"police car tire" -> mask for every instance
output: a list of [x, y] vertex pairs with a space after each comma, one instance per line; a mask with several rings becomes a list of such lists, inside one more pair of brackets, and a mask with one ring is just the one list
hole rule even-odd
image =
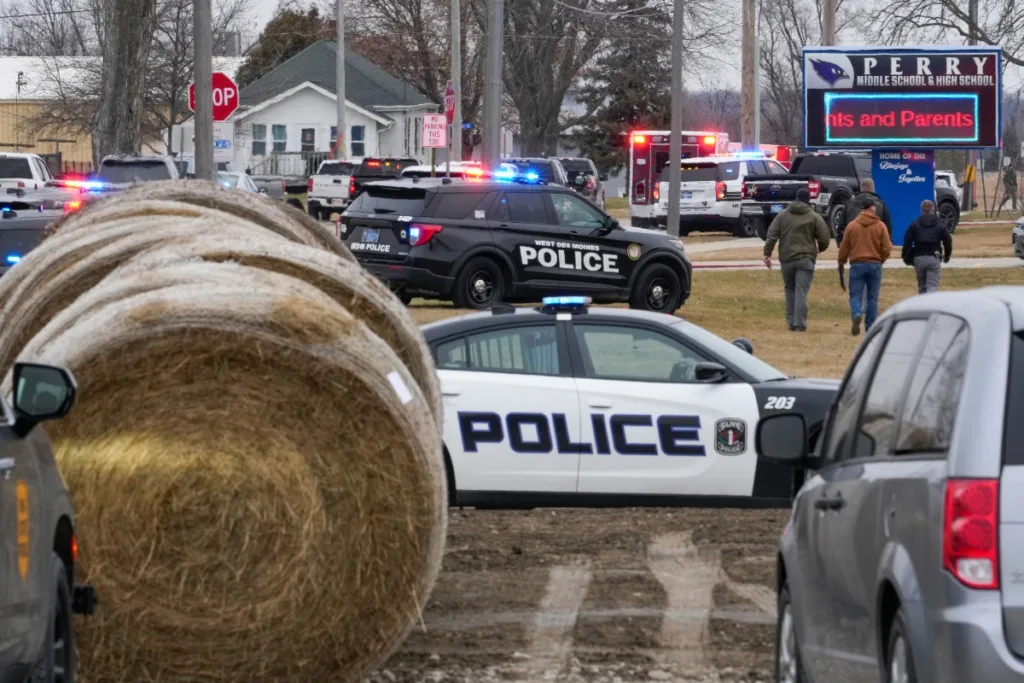
[[[672, 314], [682, 306], [682, 285], [678, 274], [668, 265], [661, 263], [653, 263], [643, 269], [635, 283], [629, 299], [629, 307], [635, 309], [667, 313]], [[647, 301], [647, 291], [651, 283], [658, 278], [666, 280], [672, 293], [666, 305], [659, 309], [652, 308]]]
[[[501, 268], [493, 259], [486, 257], [476, 257], [467, 262], [460, 271], [456, 279], [453, 295], [453, 302], [457, 308], [480, 310], [486, 310], [498, 303], [503, 299], [505, 283], [504, 275]], [[489, 300], [485, 302], [475, 301], [470, 295], [470, 278], [481, 272], [485, 273], [492, 279], [493, 293]]]
[[[30, 677], [30, 683], [52, 683], [55, 679], [55, 668], [58, 664], [64, 668], [64, 683], [75, 683], [75, 663], [76, 653], [74, 639], [71, 591], [64, 563], [61, 557], [55, 551], [51, 556], [53, 600], [47, 613], [46, 630], [41, 650]], [[64, 662], [56, 662], [55, 646], [58, 622], [62, 629]]]
[[751, 238], [758, 236], [757, 223], [757, 219], [748, 217], [745, 217], [740, 219], [735, 228], [733, 233], [735, 237], [744, 238]]
[[846, 221], [845, 212], [845, 200], [837, 202], [828, 212], [828, 224], [831, 235], [834, 239], [839, 233], [841, 228], [845, 228]]

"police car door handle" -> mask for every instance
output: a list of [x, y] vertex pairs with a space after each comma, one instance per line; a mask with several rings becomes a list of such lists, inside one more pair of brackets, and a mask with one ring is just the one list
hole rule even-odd
[[613, 402], [609, 399], [589, 399], [588, 402], [588, 406], [592, 408], [602, 408], [600, 409], [610, 408], [613, 406]]
[[458, 396], [462, 394], [462, 389], [455, 387], [446, 387], [442, 385], [442, 395], [447, 396]]

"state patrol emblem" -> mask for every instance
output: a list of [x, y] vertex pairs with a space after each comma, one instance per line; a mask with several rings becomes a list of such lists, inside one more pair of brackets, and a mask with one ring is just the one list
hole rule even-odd
[[631, 243], [627, 248], [626, 253], [628, 258], [635, 261], [639, 259], [641, 255], [642, 250], [640, 245], [635, 243]]
[[721, 419], [716, 422], [715, 431], [716, 437], [715, 448], [718, 453], [724, 455], [737, 455], [746, 452], [746, 423], [738, 419]]

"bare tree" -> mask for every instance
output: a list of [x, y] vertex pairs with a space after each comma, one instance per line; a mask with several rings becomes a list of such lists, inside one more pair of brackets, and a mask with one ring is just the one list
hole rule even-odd
[[0, 5], [6, 18], [5, 32], [0, 40], [0, 49], [6, 55], [27, 56], [36, 55], [69, 56], [98, 55], [100, 40], [97, 32], [101, 19], [101, 0], [14, 0]]

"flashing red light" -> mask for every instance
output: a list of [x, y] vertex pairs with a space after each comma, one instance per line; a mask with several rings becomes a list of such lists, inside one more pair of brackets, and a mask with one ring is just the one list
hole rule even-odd
[[356, 184], [354, 178], [350, 177], [349, 187], [348, 188], [349, 198], [354, 200], [356, 192]]
[[943, 568], [950, 572], [958, 581], [970, 588], [999, 590], [999, 574], [998, 523], [999, 479], [951, 479], [946, 482], [943, 533]]
[[78, 541], [76, 536], [72, 533], [71, 540], [71, 559], [73, 564], [78, 563], [79, 550]]
[[647, 140], [646, 136], [641, 134], [637, 134], [633, 136], [633, 142], [636, 144], [646, 144]]
[[64, 204], [64, 214], [70, 213], [77, 210], [81, 208], [82, 204], [82, 200], [73, 200]]
[[725, 181], [718, 181], [716, 184], [716, 200], [724, 200], [726, 197], [726, 193], [727, 189]]
[[373, 167], [378, 167], [382, 164], [381, 163], [380, 161], [368, 161], [366, 166]]
[[716, 142], [716, 137], [714, 136], [707, 136], [703, 137], [703, 143], [706, 145], [714, 145]]
[[652, 201], [656, 202], [660, 201], [660, 189], [656, 184], [652, 190]]
[[474, 167], [470, 167], [465, 170], [465, 174], [470, 177], [478, 178], [483, 176], [484, 172], [482, 168]]
[[411, 224], [409, 230], [409, 238], [410, 246], [419, 246], [425, 244], [431, 240], [434, 235], [442, 231], [443, 226], [431, 224]]

